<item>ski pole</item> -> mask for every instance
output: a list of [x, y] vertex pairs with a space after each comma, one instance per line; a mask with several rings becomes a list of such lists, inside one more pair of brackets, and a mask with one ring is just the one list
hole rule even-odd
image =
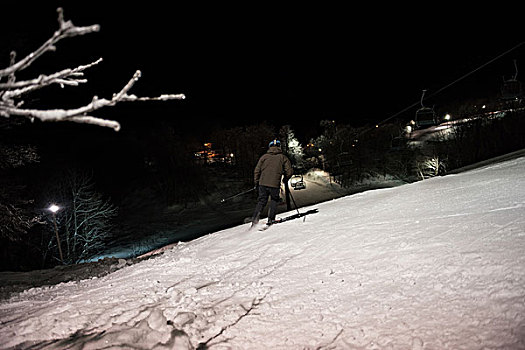
[[[289, 193], [292, 200], [296, 209], [298, 217], [301, 217], [302, 215], [299, 211], [296, 203], [294, 198], [293, 197], [293, 196], [290, 191], [290, 193]], [[306, 216], [305, 214], [303, 217], [303, 222], [305, 222]]]
[[258, 187], [256, 186], [250, 189], [239, 193], [223, 199], [222, 198], [221, 203], [224, 203], [226, 201], [234, 198], [248, 193], [255, 190]]
[[296, 203], [294, 198], [293, 197], [292, 193], [291, 195], [291, 190], [289, 193], [291, 200], [292, 198], [292, 202], [293, 202], [297, 212], [300, 218], [301, 215], [299, 211]]

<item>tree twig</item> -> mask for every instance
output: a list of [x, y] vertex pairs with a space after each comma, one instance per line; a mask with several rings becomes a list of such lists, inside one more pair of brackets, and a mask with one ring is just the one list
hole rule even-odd
[[13, 64], [6, 69], [0, 70], [0, 77], [8, 76], [29, 67], [34, 61], [46, 52], [56, 50], [55, 44], [65, 38], [97, 32], [101, 29], [99, 25], [94, 25], [83, 27], [75, 27], [71, 21], [64, 21], [62, 8], [57, 9], [58, 15], [59, 29], [55, 31], [52, 37], [36, 50], [25, 57], [16, 63]]
[[62, 8], [57, 8], [59, 28], [42, 46], [19, 61], [15, 63], [16, 53], [11, 52], [11, 63], [9, 67], [0, 71], [0, 78], [8, 76], [7, 83], [0, 83], [0, 116], [6, 117], [15, 116], [20, 116], [32, 119], [38, 119], [44, 122], [51, 122], [67, 121], [90, 124], [111, 128], [118, 131], [121, 125], [116, 121], [92, 116], [87, 114], [102, 108], [115, 105], [120, 102], [151, 101], [165, 101], [185, 98], [184, 94], [163, 94], [157, 97], [139, 97], [128, 93], [141, 76], [141, 72], [137, 70], [133, 76], [123, 88], [110, 99], [100, 99], [94, 95], [90, 104], [73, 109], [55, 109], [45, 110], [20, 108], [24, 103], [23, 99], [15, 104], [15, 100], [28, 93], [54, 84], [73, 86], [88, 82], [83, 78], [84, 71], [101, 62], [103, 58], [86, 65], [82, 65], [72, 69], [65, 69], [50, 75], [40, 75], [38, 78], [16, 82], [15, 74], [31, 65], [34, 61], [46, 52], [55, 50], [55, 44], [62, 39], [99, 31], [99, 26], [95, 25], [84, 27], [75, 27], [71, 21], [64, 21]]
[[82, 65], [73, 69], [66, 69], [47, 76], [45, 75], [41, 75], [37, 78], [29, 80], [14, 82], [0, 83], [0, 90], [7, 90], [2, 97], [5, 99], [9, 99], [16, 98], [24, 94], [49, 85], [54, 84], [77, 86], [81, 83], [86, 83], [88, 79], [81, 79], [77, 78], [84, 75], [83, 71], [101, 62], [104, 59], [100, 58], [98, 60], [86, 65]]

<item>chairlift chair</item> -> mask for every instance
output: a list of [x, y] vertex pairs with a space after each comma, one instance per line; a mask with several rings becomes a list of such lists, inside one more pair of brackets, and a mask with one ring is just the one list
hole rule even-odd
[[520, 82], [516, 80], [506, 80], [508, 81], [504, 81], [504, 83], [501, 89], [502, 99], [505, 100], [513, 100], [518, 99], [522, 97], [522, 91], [521, 82]]
[[302, 175], [293, 175], [291, 179], [290, 180], [290, 184], [291, 186], [294, 190], [305, 189], [306, 187], [304, 180]]
[[437, 116], [433, 108], [423, 106], [423, 101], [426, 90], [423, 90], [421, 98], [421, 107], [416, 111], [415, 120], [415, 129], [419, 129], [431, 126], [434, 126], [438, 124]]
[[518, 72], [516, 60], [514, 60], [515, 70], [515, 76], [507, 80], [504, 79], [503, 84], [501, 88], [502, 100], [514, 100], [519, 99], [523, 97], [523, 92], [521, 82], [517, 80], [517, 76]]

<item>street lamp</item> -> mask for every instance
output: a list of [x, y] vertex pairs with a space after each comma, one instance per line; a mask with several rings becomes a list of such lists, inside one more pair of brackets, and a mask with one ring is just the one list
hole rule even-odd
[[58, 229], [56, 221], [56, 214], [60, 208], [60, 207], [55, 204], [53, 204], [47, 209], [52, 212], [54, 226], [57, 242], [58, 247], [59, 251], [60, 257], [62, 264], [64, 263], [62, 250], [58, 232]]

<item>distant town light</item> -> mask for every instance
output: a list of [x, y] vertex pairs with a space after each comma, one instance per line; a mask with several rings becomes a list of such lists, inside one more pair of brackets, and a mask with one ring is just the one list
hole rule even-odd
[[54, 204], [53, 204], [47, 209], [53, 213], [56, 213], [59, 209], [60, 211], [60, 207]]

